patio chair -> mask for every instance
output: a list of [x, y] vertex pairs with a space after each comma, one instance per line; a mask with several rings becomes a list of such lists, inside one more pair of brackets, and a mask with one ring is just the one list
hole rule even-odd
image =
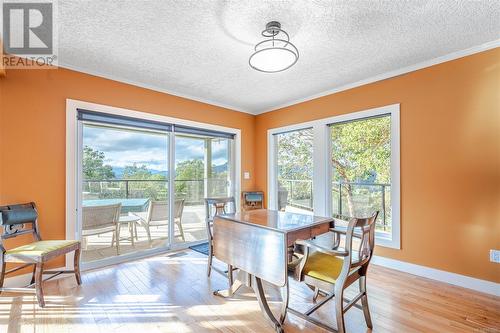
[[[2, 232], [0, 236], [0, 252], [1, 250], [0, 263], [1, 268], [0, 277], [0, 292], [19, 292], [23, 293], [32, 292], [36, 293], [37, 301], [40, 307], [45, 307], [43, 288], [43, 282], [52, 278], [60, 274], [70, 273], [74, 274], [78, 285], [82, 283], [79, 269], [80, 247], [80, 242], [75, 240], [42, 240], [39, 230], [38, 223], [38, 214], [35, 203], [31, 203], [0, 206], [0, 224], [2, 227]], [[32, 265], [34, 266], [31, 282], [28, 286], [20, 288], [3, 288], [5, 276], [9, 274]], [[61, 256], [74, 251], [74, 270], [58, 270], [44, 271], [44, 267], [45, 263], [57, 257]], [[4, 240], [31, 233], [35, 241], [29, 244], [23, 245], [7, 250], [4, 246]], [[7, 271], [6, 266], [7, 263], [23, 264]], [[52, 274], [49, 278], [43, 280], [43, 274]]]
[[[319, 246], [309, 241], [299, 241], [306, 249], [298, 271], [298, 279], [314, 290], [313, 302], [321, 291], [327, 296], [320, 302], [304, 313], [293, 310], [289, 311], [301, 317], [307, 317], [330, 300], [335, 297], [335, 310], [337, 325], [337, 331], [341, 333], [345, 332], [344, 313], [353, 306], [357, 307], [363, 311], [367, 327], [372, 329], [372, 323], [368, 305], [366, 286], [366, 276], [368, 267], [373, 254], [375, 235], [375, 221], [379, 212], [375, 212], [370, 218], [351, 218], [346, 229], [334, 228], [329, 229], [336, 234], [345, 236], [345, 248], [339, 247], [337, 241], [333, 250]], [[350, 300], [344, 299], [344, 290], [358, 280], [360, 292]], [[358, 251], [353, 250], [353, 238], [359, 238], [359, 246]], [[344, 308], [343, 304], [345, 301], [349, 302]], [[361, 300], [362, 307], [356, 303]], [[321, 323], [324, 328], [329, 326]], [[310, 248], [316, 251], [311, 253]]]
[[[155, 227], [168, 225], [169, 221], [169, 206], [168, 201], [151, 201], [148, 208], [148, 212], [137, 212], [129, 213], [137, 216], [141, 218], [140, 223], [145, 229], [147, 234], [148, 239], [150, 244], [152, 244], [151, 234], [150, 231], [150, 227], [154, 226]], [[180, 234], [179, 235], [182, 239], [182, 241], [185, 241], [185, 235], [183, 229], [182, 222], [182, 218], [184, 206], [185, 199], [179, 199], [174, 201], [174, 225], [177, 225]]]
[[229, 285], [232, 285], [233, 281], [233, 272], [234, 268], [230, 265], [228, 265], [228, 271], [223, 271], [218, 269], [212, 265], [214, 255], [213, 254], [213, 220], [216, 215], [229, 214], [234, 214], [236, 211], [236, 205], [234, 197], [224, 197], [220, 198], [205, 198], [206, 221], [206, 225], [208, 237], [208, 251], [207, 276], [211, 276], [211, 271], [212, 269], [219, 273], [223, 275], [227, 275], [229, 281]]
[[82, 214], [82, 237], [85, 251], [87, 248], [87, 237], [97, 235], [113, 232], [111, 244], [111, 248], [116, 244], [117, 256], [120, 252], [120, 227], [119, 220], [121, 209], [121, 203], [116, 204], [97, 206], [89, 206], [83, 207]]

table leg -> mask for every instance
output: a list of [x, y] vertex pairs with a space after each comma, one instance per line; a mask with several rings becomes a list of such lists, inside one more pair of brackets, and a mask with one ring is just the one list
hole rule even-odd
[[239, 279], [235, 279], [233, 283], [228, 289], [222, 290], [217, 290], [213, 292], [214, 295], [219, 296], [226, 298], [232, 297], [235, 292], [241, 287], [245, 284], [240, 280]]
[[286, 295], [283, 300], [283, 303], [281, 309], [280, 320], [276, 319], [270, 308], [265, 295], [261, 279], [257, 277], [252, 276], [254, 280], [253, 287], [257, 297], [259, 305], [265, 317], [272, 325], [276, 332], [284, 332], [282, 325], [286, 315], [286, 310], [288, 306], [288, 283], [284, 286]]

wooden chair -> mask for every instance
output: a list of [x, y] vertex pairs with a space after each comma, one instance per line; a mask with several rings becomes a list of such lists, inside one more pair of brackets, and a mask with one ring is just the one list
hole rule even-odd
[[[44, 308], [45, 304], [43, 290], [43, 282], [63, 273], [74, 273], [79, 286], [82, 283], [79, 269], [80, 247], [80, 242], [75, 240], [42, 240], [40, 234], [38, 224], [38, 215], [35, 203], [31, 203], [0, 206], [0, 220], [2, 228], [2, 233], [0, 237], [0, 252], [1, 250], [0, 263], [1, 268], [0, 277], [0, 292], [35, 292], [39, 306]], [[3, 284], [6, 275], [32, 265], [34, 266], [31, 282], [28, 286], [21, 288], [4, 288]], [[60, 270], [44, 271], [44, 267], [45, 263], [57, 257], [61, 256], [74, 251], [74, 270]], [[35, 241], [29, 244], [6, 250], [4, 246], [4, 240], [26, 234], [32, 234]], [[6, 266], [7, 263], [17, 263], [23, 264], [7, 271]], [[53, 275], [43, 281], [43, 274], [51, 274]], [[27, 228], [29, 224], [32, 228]]]
[[[150, 230], [150, 226], [161, 226], [168, 225], [169, 221], [169, 206], [168, 201], [151, 201], [147, 212], [137, 212], [131, 213], [141, 218], [141, 225], [145, 228], [150, 245], [152, 242]], [[182, 224], [182, 217], [184, 206], [185, 199], [179, 199], [174, 201], [174, 224], [178, 227], [182, 241], [185, 241], [185, 237]]]
[[106, 233], [113, 232], [113, 235], [111, 243], [111, 248], [116, 244], [117, 256], [120, 252], [120, 226], [119, 221], [121, 209], [121, 203], [116, 204], [97, 206], [91, 206], [83, 207], [82, 212], [82, 237], [85, 250], [87, 247], [87, 237]]
[[[331, 299], [335, 297], [335, 308], [337, 324], [337, 331], [341, 333], [345, 332], [344, 313], [353, 306], [363, 310], [367, 327], [372, 328], [372, 323], [368, 305], [366, 286], [366, 273], [373, 254], [375, 237], [375, 221], [379, 212], [375, 212], [370, 218], [351, 218], [346, 229], [333, 228], [329, 230], [340, 236], [345, 236], [345, 247], [341, 248], [336, 238], [334, 249], [328, 249], [317, 245], [309, 241], [300, 241], [305, 250], [304, 257], [298, 268], [297, 278], [315, 291], [313, 298], [315, 302], [319, 292], [325, 293], [326, 297], [303, 314], [294, 310], [290, 312], [311, 319], [311, 314]], [[359, 293], [351, 300], [344, 299], [344, 290], [356, 281], [359, 281]], [[357, 251], [353, 250], [353, 238], [358, 238], [360, 243]], [[336, 331], [327, 325], [314, 319], [319, 326]], [[343, 307], [343, 301], [348, 301], [347, 305]], [[361, 300], [362, 307], [356, 303]], [[312, 254], [310, 248], [315, 249]]]
[[208, 251], [207, 276], [211, 276], [211, 271], [212, 269], [219, 273], [223, 275], [227, 275], [229, 282], [230, 286], [233, 282], [233, 267], [230, 265], [228, 265], [228, 270], [224, 271], [220, 270], [213, 266], [213, 220], [216, 215], [230, 214], [234, 214], [236, 211], [236, 205], [234, 197], [223, 197], [219, 198], [205, 198], [206, 221], [206, 225], [208, 237], [208, 244], [209, 242]]

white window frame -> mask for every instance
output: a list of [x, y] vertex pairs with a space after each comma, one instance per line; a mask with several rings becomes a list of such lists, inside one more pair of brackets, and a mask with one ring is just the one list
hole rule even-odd
[[[241, 130], [239, 129], [204, 123], [160, 115], [122, 108], [76, 100], [66, 99], [66, 239], [80, 239], [81, 214], [77, 214], [81, 209], [81, 182], [79, 178], [82, 168], [82, 146], [81, 129], [82, 123], [77, 120], [77, 109], [87, 109], [109, 114], [163, 122], [229, 133], [235, 135], [233, 143], [231, 159], [234, 163], [234, 182], [232, 186], [235, 196], [236, 206], [239, 210], [239, 195], [241, 187]], [[105, 266], [152, 255], [185, 248], [204, 241], [196, 242], [186, 242], [180, 243], [170, 242], [170, 247], [166, 246], [108, 258], [94, 262], [82, 263], [81, 268], [85, 270]], [[175, 132], [170, 132], [169, 137], [169, 184], [174, 184], [175, 174]], [[169, 200], [175, 200], [174, 191], [174, 186], [169, 186]], [[71, 254], [66, 259], [66, 267], [71, 267], [73, 258]], [[171, 227], [168, 234], [172, 233]], [[169, 207], [173, 209], [173, 203]], [[172, 210], [169, 215], [173, 216]], [[173, 235], [169, 235], [171, 240]]]
[[391, 236], [381, 232], [376, 232], [376, 245], [397, 249], [401, 248], [400, 223], [400, 110], [399, 103], [385, 106], [302, 123], [277, 128], [269, 129], [267, 133], [268, 137], [268, 209], [277, 209], [277, 197], [276, 134], [305, 129], [312, 128], [314, 133], [313, 146], [313, 204], [314, 214], [320, 216], [332, 216], [331, 197], [331, 169], [330, 149], [331, 145], [329, 125], [340, 122], [344, 122], [385, 115], [391, 115], [391, 201], [392, 217]]

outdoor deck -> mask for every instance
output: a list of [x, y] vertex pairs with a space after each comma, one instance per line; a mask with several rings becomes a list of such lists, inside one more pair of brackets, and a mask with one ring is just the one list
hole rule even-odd
[[[123, 238], [120, 242], [120, 255], [164, 246], [168, 239], [168, 226], [151, 227], [151, 233], [152, 243], [150, 246], [145, 229], [138, 225], [137, 230], [138, 239], [132, 247], [131, 239], [124, 239], [130, 237], [129, 231], [126, 224], [122, 225], [121, 234]], [[197, 205], [193, 206], [185, 206], [181, 222], [184, 230], [185, 237], [185, 241], [188, 242], [203, 240], [207, 238], [205, 223], [205, 209], [203, 205]], [[117, 256], [116, 247], [111, 247], [112, 232], [104, 234], [91, 236], [87, 237], [87, 249], [82, 251], [82, 258], [83, 262], [88, 262]], [[183, 242], [176, 227], [175, 232], [175, 242]]]

